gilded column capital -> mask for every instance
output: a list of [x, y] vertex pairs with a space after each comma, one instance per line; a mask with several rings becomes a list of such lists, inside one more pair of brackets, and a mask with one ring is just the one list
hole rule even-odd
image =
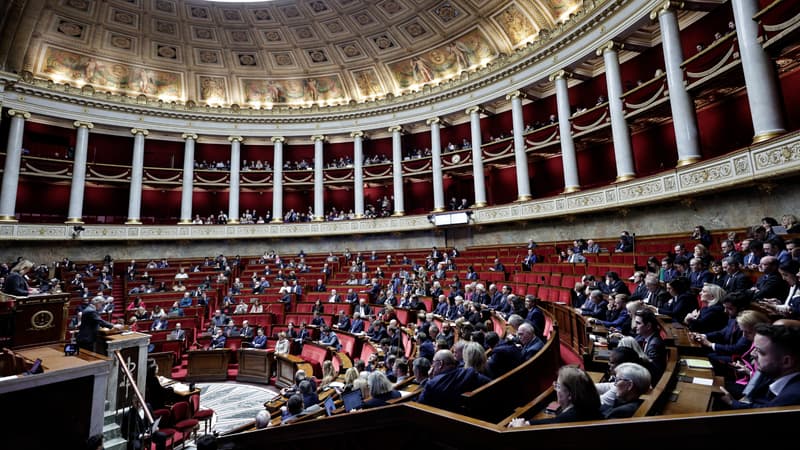
[[181, 135], [181, 137], [182, 139], [187, 140], [191, 139], [196, 141], [198, 139], [198, 135], [197, 134], [189, 133], [185, 133]]
[[595, 52], [596, 56], [601, 56], [607, 51], [616, 51], [624, 49], [624, 43], [618, 43], [613, 41], [609, 41], [598, 48]]
[[234, 142], [238, 142], [240, 143], [244, 141], [244, 138], [240, 136], [229, 136], [228, 139], [228, 141], [232, 143]]
[[76, 128], [84, 127], [88, 129], [93, 129], [94, 127], [93, 123], [89, 122], [81, 121], [74, 121], [72, 125]]
[[559, 79], [564, 79], [569, 78], [573, 75], [571, 73], [566, 71], [562, 69], [562, 70], [557, 71], [550, 75], [549, 77], [549, 81], [553, 81]]
[[133, 128], [129, 131], [134, 135], [141, 134], [144, 136], [145, 136], [149, 135], [149, 131], [145, 129], [137, 128]]
[[28, 112], [23, 111], [19, 110], [12, 109], [8, 111], [8, 115], [11, 117], [20, 117], [26, 120], [30, 118], [31, 114]]
[[271, 142], [274, 143], [283, 143], [285, 142], [285, 138], [281, 136], [275, 136], [271, 138]]
[[680, 9], [684, 8], [684, 2], [679, 2], [668, 0], [666, 0], [657, 7], [649, 14], [650, 20], [656, 20], [661, 14], [673, 11], [676, 9]]
[[516, 90], [512, 92], [511, 92], [505, 96], [506, 101], [507, 100], [511, 100], [515, 98], [517, 98], [521, 99], [525, 98], [525, 94], [521, 91], [520, 90]]
[[[465, 110], [465, 114], [470, 115], [474, 113], [478, 113], [479, 114], [483, 112], [484, 111], [481, 107], [476, 105], [468, 108]], [[515, 91], [518, 92], [520, 91]]]
[[364, 133], [363, 131], [354, 131], [350, 133], [350, 137], [355, 138], [363, 138], [365, 134]]
[[325, 140], [325, 136], [323, 135], [313, 135], [312, 137], [311, 135], [311, 140], [315, 142], [319, 141], [323, 141]]
[[401, 126], [397, 125], [388, 128], [388, 131], [394, 133], [394, 132], [398, 132], [402, 133], [403, 132], [403, 128]]
[[426, 120], [426, 125], [430, 125], [437, 124], [437, 125], [441, 123], [441, 119], [438, 117], [434, 117]]

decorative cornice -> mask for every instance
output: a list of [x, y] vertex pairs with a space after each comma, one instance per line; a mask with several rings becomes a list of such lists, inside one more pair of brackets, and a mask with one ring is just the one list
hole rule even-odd
[[149, 135], [149, 131], [146, 129], [136, 128], [134, 128], [130, 130], [131, 134], [135, 135], [140, 134], [144, 135], [142, 136], [147, 136]]
[[434, 117], [426, 120], [426, 125], [431, 126], [435, 124], [437, 125], [441, 124], [441, 119], [438, 117]]
[[92, 129], [94, 128], [94, 124], [90, 122], [82, 121], [74, 121], [73, 123], [73, 127], [77, 128], [84, 127], [88, 129]]
[[479, 106], [473, 106], [471, 107], [470, 107], [465, 110], [465, 114], [470, 115], [474, 113], [478, 113], [479, 114], [485, 111]]

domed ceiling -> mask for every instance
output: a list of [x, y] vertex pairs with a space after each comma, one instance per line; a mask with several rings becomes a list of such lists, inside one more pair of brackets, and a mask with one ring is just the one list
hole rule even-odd
[[[4, 37], [12, 28], [17, 40], [7, 50], [5, 71], [28, 71], [35, 77], [120, 94], [202, 104], [265, 107], [276, 105], [334, 105], [394, 96], [458, 76], [461, 72], [478, 68], [533, 41], [542, 29], [551, 29], [581, 7], [582, 0], [279, 0], [270, 2], [232, 3], [192, 0], [13, 0], [14, 6], [23, 9], [24, 21], [5, 23]], [[21, 67], [11, 67], [9, 53], [17, 51]], [[21, 34], [27, 41], [18, 43]]]

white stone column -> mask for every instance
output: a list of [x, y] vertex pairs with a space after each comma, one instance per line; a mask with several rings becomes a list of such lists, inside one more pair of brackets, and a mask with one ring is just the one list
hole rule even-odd
[[25, 120], [31, 117], [30, 113], [13, 109], [8, 111], [8, 114], [11, 118], [2, 183], [0, 190], [0, 222], [17, 222], [15, 215], [15, 208], [21, 159], [23, 134], [24, 130]]
[[506, 100], [511, 100], [512, 106], [512, 115], [513, 135], [515, 159], [518, 196], [517, 201], [526, 201], [531, 199], [530, 182], [528, 168], [528, 162], [524, 137], [524, 124], [522, 108], [522, 94], [519, 90], [506, 95]]
[[272, 223], [283, 223], [283, 203], [282, 199], [283, 191], [282, 187], [283, 155], [283, 143], [286, 141], [284, 137], [277, 136], [270, 138], [274, 145], [273, 181], [273, 214]]
[[398, 126], [393, 126], [387, 130], [392, 133], [392, 153], [394, 209], [393, 216], [404, 216], [404, 189], [402, 171], [402, 163], [403, 157], [402, 152], [401, 135], [402, 127]]
[[77, 130], [76, 143], [74, 155], [72, 181], [67, 219], [66, 223], [71, 224], [82, 224], [82, 210], [84, 198], [86, 168], [88, 149], [88, 140], [89, 130], [93, 128], [93, 124], [88, 122], [76, 121], [72, 124]]
[[181, 214], [179, 224], [185, 224], [192, 223], [193, 181], [194, 157], [195, 142], [199, 137], [195, 134], [186, 133], [181, 136], [185, 140], [184, 149], [183, 173], [181, 202]]
[[701, 157], [696, 113], [693, 101], [685, 87], [684, 74], [682, 67], [683, 59], [677, 15], [672, 8], [674, 4], [668, 1], [650, 14], [651, 20], [658, 18], [662, 39], [662, 43], [669, 93], [669, 97], [678, 154], [678, 167], [698, 161]]
[[441, 154], [440, 119], [436, 117], [427, 120], [426, 124], [430, 126], [431, 144], [432, 179], [434, 202], [434, 212], [440, 212], [445, 211], [443, 181], [443, 176]]
[[481, 109], [477, 106], [467, 108], [466, 113], [470, 118], [471, 141], [474, 190], [474, 201], [473, 208], [479, 208], [487, 206], [484, 170], [482, 155], [482, 139], [480, 125], [480, 117]]
[[617, 173], [616, 182], [623, 182], [635, 178], [635, 169], [629, 128], [625, 119], [622, 98], [622, 88], [621, 75], [617, 49], [620, 45], [610, 41], [596, 51], [597, 56], [602, 56], [605, 63], [608, 105], [611, 123]]
[[753, 143], [761, 142], [786, 132], [785, 127], [785, 122], [782, 111], [779, 89], [772, 61], [765, 51], [759, 39], [758, 30], [758, 23], [752, 19], [759, 9], [759, 0], [733, 0], [731, 4], [733, 11], [739, 50], [741, 58], [752, 122], [754, 129]]
[[324, 175], [323, 171], [324, 163], [323, 147], [325, 136], [320, 135], [316, 135], [311, 137], [314, 142], [314, 221], [324, 221], [325, 214], [324, 209]]
[[231, 144], [231, 156], [229, 192], [229, 201], [228, 224], [236, 224], [240, 223], [239, 216], [240, 174], [241, 158], [241, 144], [244, 139], [239, 136], [231, 136], [227, 138]]
[[364, 218], [364, 194], [363, 171], [363, 139], [364, 133], [361, 131], [354, 131], [349, 135], [354, 139], [353, 143], [354, 147], [353, 157], [354, 169], [353, 167], [354, 179], [354, 212], [356, 218]]
[[150, 132], [144, 129], [135, 128], [130, 130], [134, 137], [134, 145], [131, 169], [131, 183], [130, 188], [128, 218], [125, 224], [141, 224], [141, 204], [143, 177], [144, 152], [145, 138]]
[[559, 70], [548, 78], [555, 84], [559, 129], [560, 142], [562, 157], [562, 167], [565, 186], [564, 193], [569, 193], [579, 191], [580, 187], [575, 146], [572, 136], [571, 111], [569, 99], [567, 78], [572, 75], [563, 70]]

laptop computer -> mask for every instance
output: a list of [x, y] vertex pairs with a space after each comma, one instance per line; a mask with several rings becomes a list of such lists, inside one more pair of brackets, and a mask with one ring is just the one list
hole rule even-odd
[[360, 389], [354, 389], [350, 391], [342, 394], [342, 398], [344, 406], [345, 411], [348, 412], [361, 407], [363, 402], [362, 394]]
[[324, 402], [324, 406], [326, 411], [327, 416], [331, 416], [335, 410], [336, 409], [334, 400], [333, 400], [332, 396], [328, 396]]

